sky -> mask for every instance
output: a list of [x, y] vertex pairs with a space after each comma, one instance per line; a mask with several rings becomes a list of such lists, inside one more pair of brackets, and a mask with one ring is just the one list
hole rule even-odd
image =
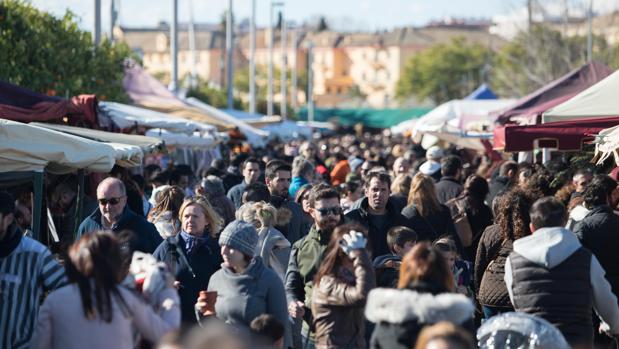
[[[336, 27], [343, 27], [354, 30], [372, 31], [410, 25], [419, 26], [431, 21], [452, 17], [481, 18], [489, 19], [521, 12], [526, 4], [526, 0], [277, 0], [284, 3], [284, 11], [287, 19], [300, 23], [323, 15], [333, 20]], [[129, 27], [149, 27], [156, 26], [158, 22], [171, 20], [172, 0], [116, 0], [120, 5], [120, 24]], [[180, 22], [188, 22], [191, 4], [195, 23], [217, 23], [228, 6], [228, 0], [178, 0]], [[83, 29], [90, 30], [93, 20], [94, 0], [29, 0], [36, 7], [60, 16], [68, 8], [80, 18], [80, 25]], [[547, 8], [560, 8], [567, 1], [571, 13], [582, 12], [589, 0], [536, 0]], [[261, 26], [267, 25], [269, 18], [270, 0], [255, 0], [257, 24]], [[237, 19], [249, 18], [252, 0], [233, 0], [234, 13]], [[606, 11], [619, 8], [619, 0], [594, 0], [595, 11]], [[109, 27], [110, 0], [101, 0], [103, 30], [107, 31]]]

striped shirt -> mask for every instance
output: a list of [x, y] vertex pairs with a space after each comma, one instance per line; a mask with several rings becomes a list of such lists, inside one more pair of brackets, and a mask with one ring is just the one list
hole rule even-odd
[[4, 258], [0, 258], [0, 348], [9, 348], [16, 349], [28, 347], [34, 328], [43, 292], [55, 289], [66, 284], [64, 269], [53, 257], [48, 249], [43, 245], [35, 240], [24, 236], [13, 252]]

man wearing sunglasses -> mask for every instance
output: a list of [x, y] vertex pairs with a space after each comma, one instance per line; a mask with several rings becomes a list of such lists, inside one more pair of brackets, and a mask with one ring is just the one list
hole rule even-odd
[[295, 243], [292, 248], [285, 280], [285, 285], [288, 302], [288, 310], [291, 317], [295, 319], [296, 331], [293, 335], [294, 339], [299, 340], [298, 332], [303, 319], [303, 342], [313, 342], [313, 335], [310, 306], [313, 286], [313, 279], [320, 265], [323, 255], [334, 229], [340, 224], [342, 219], [339, 194], [334, 188], [325, 184], [319, 184], [311, 190], [309, 198], [310, 214], [313, 219], [313, 225], [307, 235]]
[[387, 172], [377, 171], [370, 171], [365, 178], [365, 197], [361, 202], [359, 207], [348, 212], [345, 216], [347, 222], [360, 224], [368, 230], [369, 244], [373, 257], [391, 253], [387, 243], [387, 232], [392, 228], [396, 226], [403, 226], [410, 227], [410, 223], [408, 219], [401, 214], [396, 206], [389, 202], [391, 178]]
[[158, 246], [163, 241], [153, 224], [149, 222], [143, 217], [138, 215], [127, 206], [127, 199], [125, 185], [121, 180], [113, 177], [108, 177], [101, 182], [97, 188], [97, 194], [98, 208], [83, 221], [78, 230], [78, 237], [83, 234], [98, 230], [110, 230], [118, 234], [125, 231], [129, 231], [132, 233], [128, 240], [130, 252], [137, 250], [147, 253], [153, 253]]

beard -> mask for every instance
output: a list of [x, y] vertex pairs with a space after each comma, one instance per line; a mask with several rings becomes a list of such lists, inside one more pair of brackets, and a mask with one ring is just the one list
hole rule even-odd
[[317, 226], [319, 227], [322, 232], [331, 234], [330, 233], [339, 225], [340, 221], [340, 217], [335, 218], [330, 218], [322, 220]]

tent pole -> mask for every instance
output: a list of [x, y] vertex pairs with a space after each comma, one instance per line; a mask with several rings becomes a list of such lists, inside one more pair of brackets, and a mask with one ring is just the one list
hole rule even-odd
[[73, 240], [76, 241], [78, 237], [77, 232], [81, 223], [82, 219], [83, 212], [84, 188], [84, 170], [80, 168], [77, 172], [77, 178], [78, 182], [77, 193], [76, 212], [74, 228], [73, 235]]
[[33, 212], [33, 220], [32, 224], [33, 232], [33, 238], [39, 242], [41, 235], [41, 220], [42, 214], [43, 192], [43, 172], [34, 172], [34, 179], [33, 183], [34, 187]]

